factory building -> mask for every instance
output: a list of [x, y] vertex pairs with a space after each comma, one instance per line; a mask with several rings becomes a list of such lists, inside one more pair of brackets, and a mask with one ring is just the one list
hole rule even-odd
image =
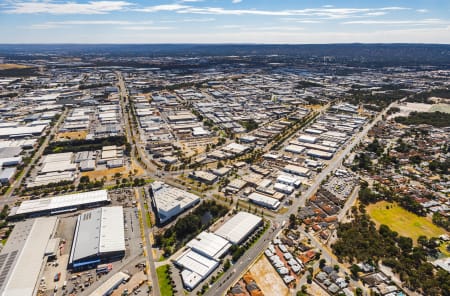
[[42, 267], [46, 264], [49, 254], [55, 253], [54, 246], [59, 246], [52, 237], [56, 229], [57, 217], [46, 217], [44, 218], [31, 219], [16, 223], [14, 228], [9, 238], [0, 253], [0, 296], [29, 296], [36, 295], [38, 288], [37, 284]]
[[248, 197], [249, 200], [254, 203], [261, 206], [268, 208], [272, 210], [276, 210], [280, 205], [280, 202], [276, 199], [256, 192], [252, 192]]
[[9, 217], [13, 219], [25, 217], [33, 217], [47, 215], [51, 215], [74, 211], [84, 208], [90, 208], [108, 204], [110, 201], [106, 190], [95, 190], [97, 191], [92, 191], [66, 195], [23, 201], [20, 206], [12, 208]]
[[226, 239], [234, 244], [240, 244], [246, 240], [263, 222], [262, 218], [252, 214], [245, 212], [238, 212], [238, 213], [216, 230], [214, 233]]
[[102, 263], [120, 259], [124, 256], [125, 252], [124, 223], [123, 210], [121, 206], [104, 207], [88, 211], [83, 213], [78, 216], [71, 250], [69, 260], [69, 267], [77, 270], [92, 267]]
[[169, 185], [162, 182], [154, 182], [151, 186], [149, 191], [153, 206], [158, 216], [158, 221], [160, 224], [164, 224], [181, 213], [199, 203], [201, 199], [196, 195], [175, 187]]

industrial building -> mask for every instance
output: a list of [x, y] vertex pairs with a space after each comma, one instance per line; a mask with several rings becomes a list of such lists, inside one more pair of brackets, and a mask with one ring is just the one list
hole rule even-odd
[[307, 168], [302, 167], [294, 165], [286, 165], [283, 169], [283, 171], [288, 173], [296, 175], [305, 177], [309, 177], [311, 173], [309, 169]]
[[47, 255], [55, 253], [54, 246], [58, 247], [51, 238], [55, 232], [57, 221], [57, 217], [46, 217], [17, 222], [9, 238], [0, 253], [0, 296], [29, 296], [36, 295], [37, 291], [37, 284], [42, 267], [47, 261]]
[[164, 224], [184, 211], [192, 207], [200, 202], [200, 198], [196, 195], [175, 187], [169, 185], [162, 182], [154, 182], [151, 186], [149, 191], [153, 206], [158, 216], [158, 221], [160, 224]]
[[215, 259], [209, 258], [202, 255], [193, 250], [189, 249], [176, 259], [175, 264], [183, 269], [181, 273], [182, 280], [184, 285], [186, 289], [191, 290], [195, 288], [202, 280], [206, 278], [219, 266], [219, 262]]
[[123, 257], [125, 252], [124, 224], [123, 209], [120, 205], [113, 207], [104, 207], [88, 211], [78, 216], [71, 250], [69, 260], [69, 267], [75, 269], [81, 269], [95, 266], [101, 263], [119, 259]]
[[14, 218], [28, 217], [58, 214], [66, 212], [75, 211], [82, 208], [87, 208], [101, 206], [109, 203], [110, 201], [106, 190], [95, 190], [97, 191], [92, 191], [46, 198], [23, 201], [20, 206], [12, 208], [9, 217]]
[[238, 212], [238, 213], [216, 230], [214, 233], [226, 239], [234, 244], [240, 244], [246, 240], [263, 222], [262, 218], [252, 214], [245, 212]]
[[213, 233], [207, 232], [202, 232], [195, 238], [189, 242], [185, 245], [198, 253], [199, 253], [210, 258], [219, 259], [227, 252], [231, 245], [226, 239]]
[[248, 197], [248, 199], [252, 202], [256, 204], [270, 209], [275, 210], [280, 206], [280, 202], [276, 199], [256, 192], [252, 192]]

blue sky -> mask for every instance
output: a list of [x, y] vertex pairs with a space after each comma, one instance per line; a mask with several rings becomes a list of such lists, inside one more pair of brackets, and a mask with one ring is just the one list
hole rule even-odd
[[377, 1], [265, 0], [182, 0], [175, 1], [111, 0], [0, 0], [0, 43], [280, 43], [301, 44], [308, 43], [389, 42], [450, 43], [450, 0], [381, 0]]

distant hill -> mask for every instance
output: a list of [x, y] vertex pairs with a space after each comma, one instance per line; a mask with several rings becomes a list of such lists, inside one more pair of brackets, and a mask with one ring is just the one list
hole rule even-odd
[[[126, 57], [139, 56], [153, 57], [166, 56], [183, 56], [187, 57], [200, 56], [257, 56], [278, 55], [307, 60], [321, 60], [325, 58], [328, 61], [345, 63], [350, 66], [354, 65], [361, 66], [367, 65], [372, 67], [383, 66], [410, 66], [429, 65], [450, 66], [450, 45], [432, 44], [321, 44], [299, 45], [268, 45], [246, 44], [125, 44], [121, 45], [107, 44], [33, 44], [29, 45], [7, 44], [0, 44], [0, 56], [7, 57], [22, 57], [37, 53], [44, 54], [108, 56], [122, 56]], [[42, 57], [36, 56], [36, 59]]]

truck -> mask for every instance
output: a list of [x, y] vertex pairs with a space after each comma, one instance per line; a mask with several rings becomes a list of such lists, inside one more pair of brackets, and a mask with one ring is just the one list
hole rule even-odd
[[55, 274], [54, 278], [54, 282], [55, 282], [59, 281], [61, 276], [61, 272], [59, 272]]
[[97, 274], [102, 273], [108, 273], [112, 268], [112, 264], [101, 264], [97, 266], [96, 271]]

